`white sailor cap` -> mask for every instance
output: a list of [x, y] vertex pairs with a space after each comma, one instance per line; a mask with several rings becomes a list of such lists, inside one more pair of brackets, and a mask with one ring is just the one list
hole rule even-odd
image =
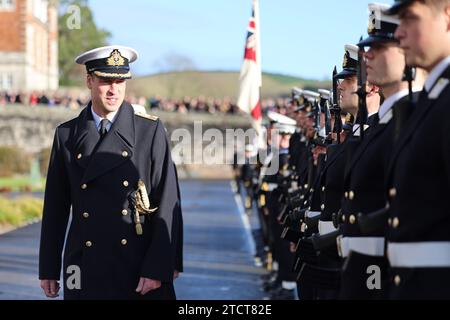
[[356, 75], [357, 71], [358, 63], [358, 54], [359, 50], [358, 46], [352, 44], [348, 44], [346, 45], [345, 46], [345, 52], [343, 60], [343, 65], [342, 63], [343, 70], [335, 76], [335, 78], [340, 79], [344, 79], [351, 76]]
[[297, 87], [293, 87], [291, 91], [291, 95], [292, 97], [291, 102], [294, 107], [293, 112], [297, 112], [305, 109], [306, 107], [305, 101], [305, 97], [303, 95], [303, 89]]
[[88, 51], [78, 56], [75, 60], [76, 63], [85, 65], [87, 72], [103, 78], [131, 79], [131, 74], [129, 64], [137, 60], [138, 56], [137, 51], [129, 47], [115, 45], [98, 48]]
[[329, 100], [331, 96], [331, 94], [330, 90], [324, 89], [318, 89], [318, 93], [319, 92], [321, 98], [324, 99]]
[[326, 137], [326, 129], [325, 127], [321, 127], [318, 133], [319, 137], [324, 138]]
[[272, 111], [268, 111], [267, 114], [267, 116], [272, 123], [276, 123], [281, 124], [291, 125], [295, 126], [296, 125], [296, 121], [293, 119], [284, 115]]

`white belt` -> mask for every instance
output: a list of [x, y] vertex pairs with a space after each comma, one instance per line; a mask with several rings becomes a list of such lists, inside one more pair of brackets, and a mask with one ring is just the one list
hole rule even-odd
[[305, 217], [309, 218], [313, 218], [316, 217], [322, 213], [319, 211], [311, 211], [307, 210], [305, 213]]
[[393, 267], [418, 268], [449, 267], [450, 267], [450, 242], [439, 241], [435, 242], [419, 242], [397, 243], [388, 243], [388, 247], [387, 252], [390, 264]]
[[339, 255], [344, 258], [348, 256], [351, 251], [367, 255], [376, 256], [384, 256], [384, 244], [385, 239], [382, 237], [338, 237], [337, 242]]
[[300, 227], [300, 230], [303, 234], [305, 232], [307, 228], [306, 229], [307, 225], [303, 222]]
[[335, 231], [337, 230], [334, 225], [332, 221], [323, 221], [319, 220], [318, 227], [319, 233], [320, 235], [324, 235]]
[[291, 184], [291, 186], [288, 190], [289, 193], [293, 192], [297, 190], [298, 190], [298, 185], [297, 181], [292, 181]]
[[278, 184], [274, 183], [268, 183], [268, 188], [269, 190], [267, 191], [272, 191], [276, 189], [278, 186]]
[[[355, 136], [359, 136], [361, 135], [360, 130], [360, 125], [354, 125], [353, 127], [354, 131], [353, 129], [353, 135]], [[369, 125], [365, 124], [364, 127], [364, 131], [366, 131], [369, 127]]]

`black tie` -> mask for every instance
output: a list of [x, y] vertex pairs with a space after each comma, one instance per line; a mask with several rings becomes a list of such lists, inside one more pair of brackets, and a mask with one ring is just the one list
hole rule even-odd
[[99, 129], [100, 136], [100, 140], [104, 140], [103, 139], [107, 132], [107, 126], [109, 122], [109, 120], [107, 119], [103, 119], [102, 121], [101, 119], [100, 126], [100, 131]]
[[420, 92], [418, 100], [416, 104], [414, 105], [419, 106], [422, 104], [425, 103], [426, 99], [428, 99], [428, 93], [426, 89], [425, 90], [425, 86], [421, 92]]

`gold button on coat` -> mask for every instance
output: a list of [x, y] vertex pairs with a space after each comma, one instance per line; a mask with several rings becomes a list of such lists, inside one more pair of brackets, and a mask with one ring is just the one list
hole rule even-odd
[[126, 239], [122, 239], [121, 242], [122, 245], [126, 245], [127, 244], [127, 240]]
[[122, 209], [122, 215], [125, 216], [129, 213], [128, 212], [125, 208], [123, 211]]
[[87, 184], [82, 184], [81, 187], [82, 191], [83, 190], [87, 189]]
[[323, 203], [321, 206], [321, 210], [324, 210], [325, 209], [325, 205]]
[[355, 193], [352, 191], [350, 191], [348, 195], [350, 200], [353, 200], [354, 199]]
[[350, 224], [354, 224], [356, 222], [356, 218], [355, 215], [350, 215], [349, 220]]
[[91, 247], [93, 243], [90, 241], [86, 241], [85, 245], [87, 246], [85, 247]]
[[125, 180], [124, 182], [123, 180], [123, 185], [124, 187], [128, 187], [129, 186], [129, 182]]
[[396, 217], [395, 217], [392, 222], [393, 229], [394, 228], [398, 228], [399, 224], [399, 219]]
[[348, 198], [348, 192], [345, 192], [344, 195], [345, 198]]
[[127, 151], [123, 151], [122, 154], [123, 157], [128, 157], [128, 152]]
[[81, 153], [77, 155], [77, 159], [80, 160], [82, 158], [82, 154]]
[[389, 196], [392, 198], [396, 197], [397, 193], [397, 192], [396, 188], [391, 188], [389, 191]]
[[83, 216], [84, 218], [88, 218], [89, 217], [89, 213], [85, 212], [84, 211]]
[[397, 286], [399, 286], [401, 282], [401, 279], [399, 275], [396, 275], [394, 278], [394, 284]]

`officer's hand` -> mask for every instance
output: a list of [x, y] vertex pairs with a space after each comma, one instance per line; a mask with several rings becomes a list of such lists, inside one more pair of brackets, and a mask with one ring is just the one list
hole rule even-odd
[[50, 298], [55, 298], [59, 296], [59, 294], [58, 293], [60, 288], [59, 283], [57, 280], [41, 280], [41, 287], [44, 291], [45, 295]]
[[139, 281], [139, 283], [136, 289], [136, 292], [142, 294], [140, 295], [144, 295], [148, 293], [149, 291], [157, 289], [160, 287], [161, 287], [161, 281], [151, 279], [147, 278], [141, 277]]

